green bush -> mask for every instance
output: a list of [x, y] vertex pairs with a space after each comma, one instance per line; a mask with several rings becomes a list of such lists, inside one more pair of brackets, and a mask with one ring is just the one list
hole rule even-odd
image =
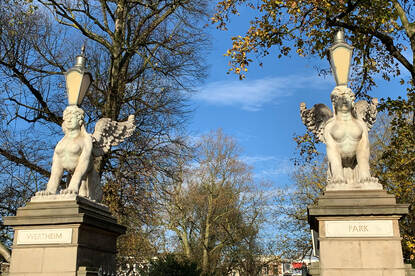
[[178, 257], [172, 254], [167, 255], [159, 258], [150, 262], [147, 272], [142, 275], [147, 276], [201, 276], [201, 271], [197, 268], [197, 264], [185, 259], [178, 258]]

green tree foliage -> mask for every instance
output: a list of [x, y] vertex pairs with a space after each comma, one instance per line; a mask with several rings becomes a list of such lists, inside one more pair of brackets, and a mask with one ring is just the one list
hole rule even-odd
[[[414, 206], [415, 198], [415, 191], [414, 187], [415, 181], [414, 173], [415, 169], [415, 157], [414, 146], [415, 140], [403, 141], [397, 142], [397, 136], [401, 135], [407, 139], [413, 139], [413, 136], [401, 132], [407, 132], [409, 128], [401, 127], [397, 128], [394, 124], [395, 121], [385, 116], [383, 116], [378, 119], [379, 122], [374, 126], [376, 127], [372, 132], [372, 161], [371, 163], [374, 174], [378, 177], [384, 188], [395, 195], [398, 203], [411, 203], [408, 215], [400, 220], [400, 224], [404, 254], [405, 259], [415, 264], [415, 210]], [[411, 153], [412, 159], [406, 159], [406, 155], [399, 154], [406, 151]]]
[[172, 254], [168, 254], [164, 256], [151, 261], [149, 266], [148, 271], [141, 274], [143, 276], [197, 276], [201, 275], [201, 271], [197, 268], [197, 264], [189, 261], [180, 259], [176, 256]]
[[206, 17], [207, 1], [179, 0], [134, 1], [126, 0], [113, 1], [95, 0], [84, 1], [38, 0], [28, 1], [9, 0], [0, 2], [0, 101], [0, 180], [0, 215], [13, 215], [17, 207], [22, 206], [33, 193], [44, 186], [49, 175], [53, 147], [61, 136], [62, 110], [67, 106], [63, 73], [73, 65], [75, 56], [79, 54], [81, 46], [85, 43], [89, 69], [93, 76], [94, 82], [82, 106], [86, 113], [86, 127], [92, 133], [92, 127], [99, 118], [106, 117], [120, 121], [125, 120], [130, 113], [135, 115], [136, 132], [130, 139], [98, 160], [96, 165], [101, 175], [104, 185], [105, 201], [118, 216], [120, 221], [128, 227], [128, 232], [119, 248], [124, 249], [134, 246], [141, 255], [153, 254], [158, 237], [152, 226], [155, 222], [154, 215], [157, 199], [154, 191], [163, 189], [164, 183], [157, 181], [162, 177], [169, 177], [174, 169], [175, 160], [183, 154], [183, 124], [189, 111], [186, 103], [187, 93], [204, 75], [202, 53], [206, 40], [201, 19]]

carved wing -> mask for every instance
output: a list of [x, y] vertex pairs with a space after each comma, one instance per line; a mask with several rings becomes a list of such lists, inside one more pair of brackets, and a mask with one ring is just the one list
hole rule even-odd
[[94, 133], [92, 134], [93, 140], [93, 152], [94, 156], [100, 156], [108, 152], [111, 146], [115, 146], [122, 142], [128, 137], [132, 135], [135, 129], [134, 120], [134, 115], [130, 115], [127, 121], [121, 122], [114, 121], [108, 118], [103, 118], [98, 121], [95, 127]]
[[374, 97], [370, 103], [366, 102], [368, 101], [362, 100], [356, 102], [354, 107], [356, 114], [358, 118], [363, 120], [366, 124], [368, 129], [368, 131], [372, 128], [376, 120], [378, 100]]
[[308, 129], [310, 131], [314, 134], [318, 141], [324, 142], [323, 135], [323, 131], [326, 123], [329, 119], [333, 117], [332, 111], [324, 104], [317, 104], [308, 110], [305, 103], [300, 103], [300, 113], [302, 120], [304, 124]]

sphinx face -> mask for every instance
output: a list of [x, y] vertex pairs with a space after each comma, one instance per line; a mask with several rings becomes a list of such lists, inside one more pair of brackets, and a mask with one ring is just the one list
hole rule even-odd
[[341, 112], [345, 113], [347, 112], [351, 112], [351, 111], [353, 107], [353, 101], [349, 98], [351, 97], [341, 97], [339, 98], [338, 98], [335, 104], [336, 112]]
[[81, 124], [81, 121], [76, 114], [69, 114], [65, 116], [64, 117], [64, 123], [65, 127], [69, 130], [71, 130], [75, 129], [80, 128]]

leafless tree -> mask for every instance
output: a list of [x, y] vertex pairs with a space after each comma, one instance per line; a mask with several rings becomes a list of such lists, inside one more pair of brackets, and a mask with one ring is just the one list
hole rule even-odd
[[176, 171], [181, 174], [175, 179], [177, 182], [170, 194], [166, 198], [163, 214], [167, 229], [174, 232], [177, 243], [177, 251], [189, 260], [197, 262], [204, 275], [227, 275], [233, 271], [240, 271], [244, 276], [248, 272], [252, 275], [259, 271], [261, 266], [260, 261], [259, 229], [263, 220], [263, 203], [261, 194], [255, 187], [250, 167], [240, 160], [240, 150], [234, 139], [219, 130], [203, 137], [195, 147], [194, 159], [182, 163], [182, 167]]

